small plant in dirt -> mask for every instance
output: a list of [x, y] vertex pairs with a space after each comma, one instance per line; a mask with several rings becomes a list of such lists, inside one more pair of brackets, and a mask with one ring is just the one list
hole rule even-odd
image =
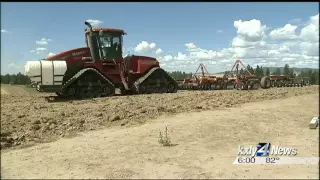
[[159, 133], [159, 138], [158, 142], [164, 146], [172, 146], [170, 138], [168, 134], [168, 129], [169, 128], [165, 127], [165, 132], [163, 133], [162, 134], [161, 129]]

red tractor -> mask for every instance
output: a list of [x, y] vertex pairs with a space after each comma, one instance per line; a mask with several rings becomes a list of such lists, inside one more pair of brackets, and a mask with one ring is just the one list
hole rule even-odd
[[116, 89], [120, 89], [121, 94], [131, 93], [136, 94], [159, 93], [176, 93], [178, 88], [177, 82], [170, 76], [159, 66], [159, 62], [154, 58], [142, 56], [129, 55], [123, 58], [122, 54], [123, 48], [123, 37], [126, 33], [122, 30], [118, 29], [104, 28], [93, 28], [89, 22], [84, 22], [89, 28], [85, 30], [85, 36], [87, 47], [73, 49], [50, 57], [46, 59], [35, 61], [28, 61], [25, 66], [25, 74], [29, 76], [32, 82], [36, 84], [36, 87], [39, 92], [54, 92], [61, 97], [74, 97], [79, 98], [88, 97], [113, 96]]

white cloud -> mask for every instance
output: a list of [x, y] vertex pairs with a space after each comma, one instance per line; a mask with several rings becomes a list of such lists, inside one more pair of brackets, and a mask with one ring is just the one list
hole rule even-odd
[[296, 32], [297, 26], [292, 25], [290, 24], [286, 24], [284, 27], [278, 28], [271, 31], [269, 35], [271, 39], [278, 40], [292, 40], [297, 39], [298, 35], [297, 37], [295, 30]]
[[232, 43], [232, 47], [244, 47], [242, 48], [246, 47], [250, 47], [256, 45], [257, 43], [261, 43], [259, 41], [255, 42], [246, 41], [239, 36], [238, 36], [234, 38], [233, 37]]
[[103, 21], [97, 20], [89, 19], [85, 21], [89, 22], [92, 26], [100, 26], [98, 25], [105, 23]]
[[36, 41], [36, 44], [39, 45], [46, 45], [53, 40], [50, 39], [42, 38], [40, 40]]
[[154, 51], [156, 47], [156, 44], [154, 43], [149, 43], [145, 41], [143, 41], [137, 45], [134, 50], [139, 53], [146, 53]]
[[310, 56], [319, 56], [319, 42], [314, 43], [308, 42], [303, 42], [300, 44], [300, 48], [302, 52], [302, 54]]
[[196, 48], [195, 44], [193, 43], [186, 43], [185, 45], [188, 49], [192, 49]]
[[265, 31], [267, 30], [267, 26], [262, 24], [260, 20], [252, 19], [254, 20], [244, 21], [240, 20], [236, 21], [234, 21], [234, 26], [237, 30], [237, 36], [232, 39], [231, 46], [234, 48], [231, 50], [233, 53], [233, 57], [236, 58], [241, 58], [250, 55], [248, 54], [252, 54], [253, 50], [249, 51], [247, 50], [250, 49], [254, 47], [259, 47], [266, 46], [266, 42], [262, 41], [266, 38], [266, 34]]
[[13, 68], [18, 69], [20, 67], [18, 65], [14, 63], [10, 63], [9, 65], [8, 63], [8, 68]]
[[156, 50], [156, 54], [160, 54], [164, 52], [161, 50], [163, 49], [159, 48]]
[[300, 44], [300, 49], [303, 55], [312, 56], [319, 56], [319, 12], [318, 14], [310, 17], [308, 23], [305, 27], [301, 29], [300, 38], [302, 42]]
[[161, 62], [159, 63], [166, 63], [173, 60], [173, 56], [169, 55], [164, 55], [166, 56], [156, 58]]
[[[287, 23], [282, 27], [278, 27], [271, 29], [256, 19], [244, 21], [240, 20], [234, 22], [237, 34], [232, 40], [229, 47], [215, 50], [211, 49], [204, 49], [191, 42], [184, 44], [186, 50], [175, 53], [168, 53], [158, 58], [161, 62], [165, 64], [165, 69], [171, 71], [177, 70], [193, 72], [195, 71], [200, 62], [205, 63], [210, 73], [219, 72], [231, 69], [232, 66], [236, 59], [240, 59], [246, 65], [256, 66], [257, 65], [267, 67], [265, 66], [275, 67], [283, 66], [287, 63], [292, 67], [309, 67], [318, 68], [319, 62], [319, 38], [318, 34], [319, 29], [318, 24], [319, 15], [315, 15], [310, 17], [309, 21], [303, 26], [300, 33], [298, 26], [300, 26]], [[275, 41], [271, 42], [270, 39]]]
[[11, 33], [11, 32], [4, 29], [1, 29], [1, 33]]
[[318, 14], [310, 17], [310, 23], [315, 25], [315, 26], [319, 27], [319, 12]]
[[187, 55], [184, 54], [180, 52], [178, 52], [178, 55], [173, 58], [174, 60], [183, 61], [187, 60], [188, 59]]
[[162, 58], [160, 58], [160, 60], [164, 61], [167, 62], [165, 61], [169, 61], [173, 60], [173, 57], [171, 55], [167, 55]]
[[260, 21], [261, 20], [258, 20], [254, 19], [249, 21], [245, 21], [239, 20], [234, 22], [234, 26], [237, 30], [237, 33], [239, 37], [245, 41], [252, 42], [254, 42], [262, 40], [265, 36], [266, 25], [262, 25]]
[[271, 57], [275, 57], [280, 54], [280, 52], [276, 50], [269, 50], [268, 52], [268, 56]]
[[50, 57], [56, 55], [55, 53], [49, 52], [47, 56], [48, 57]]
[[32, 53], [36, 52], [34, 53], [39, 54], [43, 52], [47, 52], [48, 50], [48, 49], [43, 47], [39, 47], [34, 50], [29, 51]]
[[317, 15], [313, 16], [311, 16], [309, 22], [307, 26], [301, 29], [300, 37], [302, 41], [307, 42], [319, 42], [319, 12]]

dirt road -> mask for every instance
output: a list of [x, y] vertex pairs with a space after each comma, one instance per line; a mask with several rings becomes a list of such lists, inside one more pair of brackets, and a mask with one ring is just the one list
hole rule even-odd
[[[252, 145], [262, 141], [280, 145], [296, 147], [298, 151], [298, 156], [317, 156], [319, 149], [319, 130], [309, 130], [308, 124], [312, 117], [319, 114], [318, 93], [292, 97], [280, 100], [271, 100], [246, 104], [237, 107], [210, 111], [186, 113], [173, 116], [165, 116], [138, 127], [116, 127], [109, 129], [89, 132], [71, 139], [62, 139], [51, 143], [37, 145], [26, 149], [12, 150], [2, 153], [1, 166], [3, 178], [291, 178], [319, 178], [319, 165], [232, 165], [236, 155], [238, 145]], [[167, 125], [172, 142], [179, 145], [169, 147], [159, 146], [158, 139], [159, 129], [163, 130]]]

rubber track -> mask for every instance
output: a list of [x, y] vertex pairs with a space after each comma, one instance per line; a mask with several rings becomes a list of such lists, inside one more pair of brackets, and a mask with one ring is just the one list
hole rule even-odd
[[91, 70], [95, 72], [108, 82], [114, 87], [114, 84], [103, 75], [100, 72], [93, 68], [86, 68], [81, 70], [77, 73], [64, 84], [63, 85], [61, 89], [61, 91], [62, 93], [65, 89], [66, 88], [70, 85], [76, 80], [84, 73], [87, 71]]
[[167, 78], [171, 80], [172, 83], [173, 81], [178, 89], [178, 85], [176, 81], [162, 69], [159, 67], [154, 67], [156, 68], [152, 68], [148, 73], [141, 77], [137, 80], [134, 83], [135, 88], [138, 89], [139, 89], [139, 85], [145, 81], [154, 71], [160, 69], [165, 73], [166, 77]]

